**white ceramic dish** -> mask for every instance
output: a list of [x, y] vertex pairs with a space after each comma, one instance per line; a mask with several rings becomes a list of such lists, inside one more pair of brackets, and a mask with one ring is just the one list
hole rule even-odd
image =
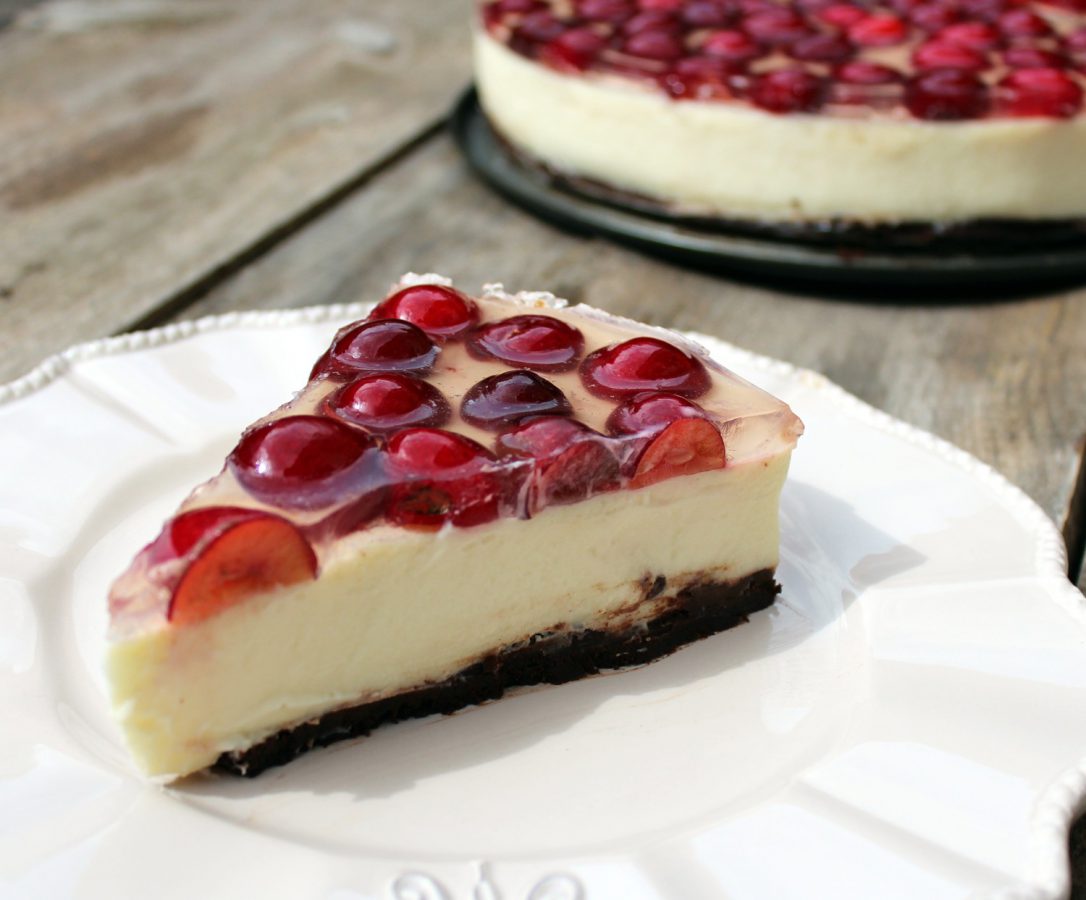
[[1086, 603], [1065, 577], [1060, 535], [1030, 499], [965, 453], [873, 410], [818, 376], [703, 338], [719, 360], [789, 401], [807, 424], [783, 499], [783, 599], [770, 613], [640, 670], [536, 690], [451, 717], [406, 723], [315, 754], [252, 781], [206, 778], [170, 790], [135, 775], [108, 715], [100, 672], [106, 586], [192, 484], [214, 473], [242, 425], [288, 397], [339, 322], [361, 315], [362, 306], [221, 317], [74, 348], [0, 393], [0, 897], [144, 897], [489, 900], [772, 898], [1058, 897], [1067, 891], [1066, 828], [1086, 789]]

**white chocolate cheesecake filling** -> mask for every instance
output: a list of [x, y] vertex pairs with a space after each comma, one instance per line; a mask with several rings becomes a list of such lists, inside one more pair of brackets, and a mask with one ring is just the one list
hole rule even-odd
[[[694, 580], [731, 581], [778, 564], [778, 501], [790, 454], [786, 450], [773, 458], [661, 482], [648, 488], [605, 494], [577, 504], [549, 508], [531, 520], [506, 519], [473, 528], [447, 528], [436, 534], [383, 526], [338, 541], [318, 580], [280, 589], [185, 629], [161, 625], [111, 645], [107, 662], [116, 712], [139, 766], [152, 775], [169, 776], [196, 771], [213, 763], [222, 752], [246, 747], [278, 731], [324, 713], [443, 680], [491, 652], [548, 629], [620, 628], [654, 617], [662, 600]], [[644, 578], [662, 575], [669, 580], [663, 594], [644, 601]]]
[[518, 55], [484, 32], [475, 37], [476, 81], [482, 106], [501, 134], [515, 146], [557, 170], [662, 201], [680, 212], [771, 222], [841, 219], [873, 224], [915, 221], [948, 223], [983, 218], [1052, 219], [1086, 217], [1086, 115], [1067, 120], [1036, 118], [1006, 118], [948, 123], [918, 121], [908, 116], [873, 113], [857, 118], [829, 115], [774, 115], [745, 105], [708, 101], [676, 101], [633, 80], [598, 74], [564, 75]]

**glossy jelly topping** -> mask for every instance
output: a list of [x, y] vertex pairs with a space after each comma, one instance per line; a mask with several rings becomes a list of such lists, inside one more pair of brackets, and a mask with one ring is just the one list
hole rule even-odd
[[[528, 295], [519, 299], [496, 293], [473, 299], [441, 283], [401, 287], [364, 319], [340, 329], [315, 367], [308, 383], [295, 399], [248, 429], [228, 456], [224, 472], [195, 492], [138, 558], [127, 578], [153, 586], [171, 623], [196, 623], [253, 593], [315, 577], [319, 564], [340, 540], [361, 529], [392, 526], [419, 529], [479, 526], [502, 517], [532, 517], [551, 507], [757, 459], [792, 446], [800, 426], [785, 405], [713, 365], [683, 340], [585, 310], [568, 310]], [[123, 609], [147, 592], [129, 590], [123, 578], [113, 596], [114, 610]]]
[[980, 119], [989, 116], [1068, 118], [1081, 112], [1086, 81], [1086, 0], [760, 0], [534, 0], [483, 0], [482, 21], [489, 34], [519, 54], [566, 73], [593, 72], [631, 78], [679, 100], [723, 100], [744, 103], [774, 114], [827, 112], [847, 116], [874, 109], [936, 122]]

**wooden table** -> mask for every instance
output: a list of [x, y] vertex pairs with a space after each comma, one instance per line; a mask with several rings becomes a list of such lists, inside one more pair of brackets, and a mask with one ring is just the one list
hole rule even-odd
[[[713, 333], [748, 348], [820, 371], [870, 403], [952, 441], [994, 466], [1033, 497], [1064, 530], [1072, 579], [1084, 586], [1081, 564], [1086, 533], [1086, 289], [1063, 290], [1001, 302], [963, 304], [953, 292], [928, 291], [914, 302], [817, 298], [678, 269], [607, 243], [563, 234], [509, 205], [474, 179], [443, 129], [444, 116], [470, 77], [467, 0], [267, 0], [261, 4], [212, 0], [0, 0], [0, 381], [8, 380], [74, 342], [226, 310], [289, 307], [376, 298], [405, 270], [439, 271], [470, 287], [497, 280], [512, 288], [540, 288], [650, 322]], [[1086, 826], [1072, 834], [1078, 897], [1086, 897]]]

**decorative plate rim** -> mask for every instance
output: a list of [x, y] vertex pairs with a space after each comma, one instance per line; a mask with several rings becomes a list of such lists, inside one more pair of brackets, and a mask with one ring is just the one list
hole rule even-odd
[[[819, 391], [858, 420], [931, 453], [978, 480], [1011, 505], [1035, 534], [1035, 567], [1047, 596], [1086, 629], [1086, 596], [1066, 577], [1067, 554], [1061, 533], [1039, 504], [994, 468], [950, 442], [876, 408], [815, 371], [745, 349], [718, 338], [698, 332], [681, 332], [712, 351], [718, 348], [760, 370], [796, 380]], [[357, 302], [276, 310], [250, 310], [211, 315], [145, 330], [79, 343], [50, 356], [26, 374], [0, 385], [0, 406], [24, 399], [57, 381], [82, 362], [160, 347], [203, 334], [248, 327], [280, 328], [358, 318], [370, 310], [374, 303]], [[1024, 882], [1000, 890], [991, 896], [1031, 900], [1050, 900], [1067, 896], [1070, 888], [1070, 862], [1067, 851], [1068, 832], [1072, 819], [1086, 807], [1086, 755], [1065, 770], [1037, 798], [1032, 816], [1029, 872]]]

